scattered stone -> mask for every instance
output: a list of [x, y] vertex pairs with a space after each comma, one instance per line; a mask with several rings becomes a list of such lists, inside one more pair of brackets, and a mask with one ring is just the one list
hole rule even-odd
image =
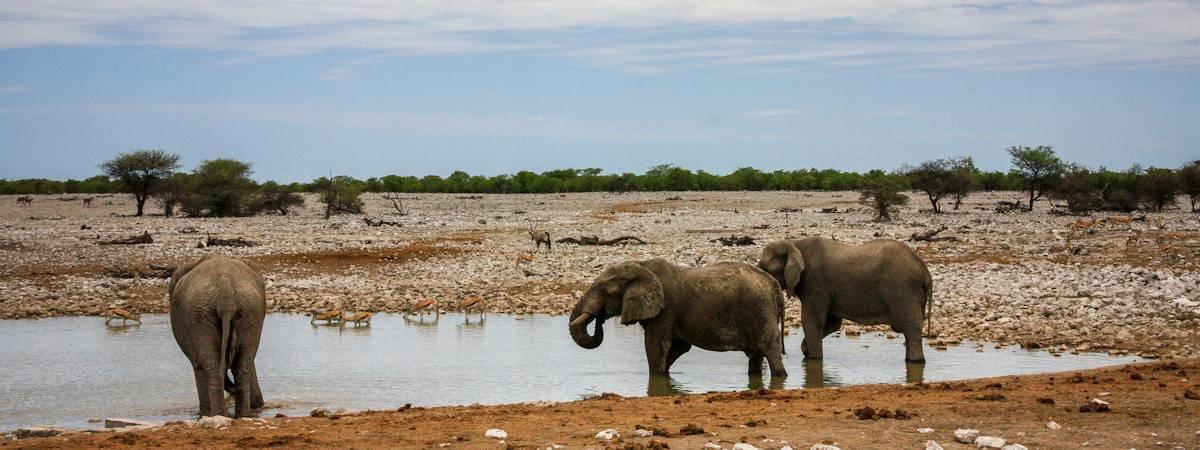
[[319, 407], [310, 411], [310, 417], [319, 418], [331, 418], [336, 414], [327, 408]]
[[650, 430], [642, 428], [641, 428], [634, 430], [634, 435], [638, 437], [650, 437], [654, 435], [654, 433]]
[[971, 429], [959, 429], [954, 432], [954, 437], [955, 441], [965, 444], [972, 444], [979, 435], [979, 430]]
[[935, 441], [931, 440], [925, 442], [925, 450], [944, 450], [944, 449], [940, 444]]
[[501, 439], [507, 439], [508, 436], [507, 432], [501, 429], [497, 429], [493, 428], [494, 429], [489, 429], [485, 431], [484, 436], [488, 438]]
[[705, 433], [705, 429], [690, 423], [680, 428], [679, 433], [684, 436], [697, 435]]
[[13, 435], [18, 439], [34, 438], [43, 437], [52, 437], [68, 432], [65, 429], [56, 427], [27, 427], [18, 429]]
[[612, 440], [621, 437], [618, 431], [614, 429], [605, 429], [595, 434], [594, 438], [600, 440]]
[[759, 450], [758, 448], [750, 444], [744, 443], [736, 443], [732, 448], [732, 450]]
[[1056, 422], [1054, 421], [1048, 421], [1046, 425], [1047, 428], [1053, 430], [1058, 430], [1062, 428], [1062, 426]]
[[931, 428], [925, 427], [921, 428], [919, 428], [916, 430], [918, 433], [925, 434], [933, 433], [935, 430]]
[[842, 450], [838, 447], [830, 444], [819, 443], [812, 446], [809, 450]]
[[974, 444], [979, 448], [992, 448], [999, 449], [1004, 447], [1006, 443], [1004, 439], [998, 437], [988, 436], [979, 436], [974, 440]]
[[720, 445], [710, 442], [709, 442], [704, 445], [705, 450], [706, 449], [715, 450], [720, 450], [722, 447]]
[[232, 419], [224, 416], [207, 416], [199, 419], [196, 424], [200, 427], [205, 428], [212, 428], [219, 429], [229, 427], [232, 423]]
[[104, 427], [107, 428], [141, 427], [145, 427], [156, 426], [157, 424], [149, 422], [130, 419], [116, 418], [106, 418], [104, 421]]
[[1002, 447], [1002, 450], [1029, 450], [1024, 446], [1020, 444], [1012, 443], [1014, 444], [1009, 444]]
[[1110, 403], [1099, 399], [1092, 399], [1092, 401], [1079, 407], [1079, 412], [1084, 413], [1098, 413], [1111, 412]]

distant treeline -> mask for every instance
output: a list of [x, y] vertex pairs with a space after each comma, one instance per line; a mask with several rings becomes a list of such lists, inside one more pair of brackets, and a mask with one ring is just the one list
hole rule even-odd
[[[351, 186], [362, 192], [430, 193], [543, 193], [678, 191], [740, 191], [781, 190], [842, 191], [860, 189], [863, 180], [889, 176], [888, 172], [877, 170], [862, 173], [823, 169], [780, 170], [767, 172], [746, 166], [724, 175], [686, 169], [670, 165], [653, 166], [644, 173], [603, 174], [601, 169], [560, 169], [537, 173], [528, 171], [492, 176], [471, 175], [463, 171], [456, 171], [446, 177], [431, 175], [421, 177], [392, 175], [362, 179], [346, 176], [336, 176], [337, 184]], [[130, 192], [123, 183], [111, 180], [102, 174], [82, 180], [58, 180], [38, 179], [0, 180], [0, 194], [61, 194]], [[987, 191], [1023, 189], [1023, 178], [1012, 173], [974, 171], [972, 175], [978, 188]], [[315, 192], [330, 182], [326, 176], [306, 183], [279, 184], [291, 192]], [[904, 188], [911, 188], [911, 183], [902, 177]]]

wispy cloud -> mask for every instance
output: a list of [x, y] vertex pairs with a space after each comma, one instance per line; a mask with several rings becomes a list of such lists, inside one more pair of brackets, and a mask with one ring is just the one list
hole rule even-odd
[[1200, 66], [1200, 2], [1177, 0], [1120, 1], [1116, 0], [880, 0], [743, 1], [551, 2], [532, 0], [459, 0], [407, 3], [400, 7], [374, 0], [317, 3], [274, 0], [245, 3], [210, 0], [151, 1], [105, 0], [63, 3], [50, 0], [15, 0], [0, 3], [0, 49], [64, 45], [131, 45], [232, 50], [247, 53], [243, 60], [349, 49], [419, 54], [528, 51], [575, 58], [597, 66], [648, 74], [720, 66], [783, 66], [787, 67], [884, 66], [913, 70], [964, 69], [1008, 70], [1054, 66], [1126, 65], [1131, 66]]
[[8, 84], [0, 84], [0, 95], [5, 95], [18, 94], [26, 92], [30, 89], [26, 86], [22, 85]]

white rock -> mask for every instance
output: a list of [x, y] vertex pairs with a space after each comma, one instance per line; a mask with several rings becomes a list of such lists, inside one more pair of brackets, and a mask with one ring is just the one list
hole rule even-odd
[[[795, 450], [789, 445], [785, 445], [781, 447], [780, 448], [779, 450]], [[1200, 431], [1196, 434], [1200, 435]]]
[[614, 429], [606, 429], [597, 433], [594, 437], [599, 440], [612, 440], [621, 436], [618, 431]]
[[731, 448], [734, 450], [759, 450], [758, 448], [752, 445], [745, 443], [737, 443]]
[[489, 438], [502, 439], [506, 439], [508, 436], [507, 432], [501, 429], [489, 429], [485, 431], [484, 436]]
[[931, 428], [925, 427], [924, 428], [920, 428], [916, 429], [917, 432], [922, 434], [926, 434], [933, 433], [935, 430]]
[[940, 444], [935, 441], [931, 440], [925, 442], [925, 450], [944, 450], [944, 449]]
[[978, 436], [973, 443], [979, 448], [994, 448], [999, 449], [1004, 447], [1006, 443], [1004, 439], [998, 437], [988, 436]]
[[1047, 421], [1046, 427], [1052, 430], [1058, 430], [1062, 428], [1063, 427], [1059, 424], [1053, 421], [1049, 421], [1048, 423]]
[[811, 450], [841, 450], [839, 447], [831, 445], [825, 444], [816, 444], [809, 449]]
[[974, 443], [975, 439], [979, 436], [979, 430], [971, 429], [959, 429], [954, 432], [954, 440], [960, 443], [969, 444]]
[[106, 418], [104, 421], [104, 428], [138, 427], [157, 426], [154, 423], [130, 419], [116, 418]]
[[1002, 447], [1002, 450], [1029, 450], [1024, 446], [1020, 444], [1012, 443], [1014, 444], [1009, 444]]
[[703, 448], [713, 450], [720, 450], [721, 446], [717, 444], [710, 442], [709, 442], [705, 444]]
[[200, 418], [197, 422], [197, 426], [204, 428], [226, 428], [232, 423], [232, 419], [224, 416], [208, 416]]
[[635, 430], [634, 431], [634, 435], [638, 437], [649, 437], [653, 436], [653, 432], [649, 430], [645, 429], [637, 429]]

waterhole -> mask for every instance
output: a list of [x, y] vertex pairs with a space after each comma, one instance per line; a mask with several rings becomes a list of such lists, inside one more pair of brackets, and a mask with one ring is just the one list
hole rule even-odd
[[[888, 339], [880, 335], [826, 338], [824, 362], [805, 365], [799, 350], [802, 337], [797, 329], [785, 342], [791, 353], [784, 358], [790, 377], [781, 382], [746, 376], [747, 358], [739, 352], [714, 353], [694, 348], [673, 365], [671, 377], [648, 377], [641, 327], [606, 322], [605, 342], [594, 351], [577, 347], [568, 335], [566, 316], [450, 315], [420, 319], [379, 313], [370, 328], [311, 326], [308, 317], [289, 314], [269, 314], [256, 363], [263, 393], [269, 407], [263, 414], [305, 415], [313, 408], [389, 409], [408, 404], [426, 406], [573, 400], [606, 392], [635, 396], [767, 388], [791, 388], [958, 379], [1081, 369], [1130, 362], [1138, 358], [1089, 354], [1053, 356], [1046, 352], [984, 346], [980, 353], [973, 344], [952, 347], [944, 352], [926, 348], [926, 365], [905, 365], [903, 339]], [[103, 317], [76, 317], [0, 321], [0, 431], [31, 425], [52, 425], [76, 428], [103, 426], [90, 418], [120, 417], [162, 422], [193, 417], [198, 404], [190, 365], [173, 340], [166, 315], [146, 315], [143, 324], [126, 327], [105, 327]]]

